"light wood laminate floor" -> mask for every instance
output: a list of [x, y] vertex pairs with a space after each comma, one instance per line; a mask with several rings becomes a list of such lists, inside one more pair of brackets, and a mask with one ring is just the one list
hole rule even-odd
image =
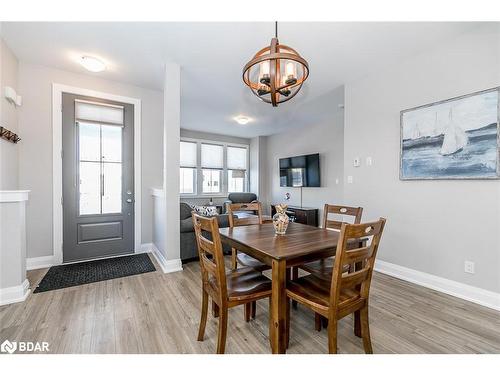
[[[182, 272], [164, 274], [160, 271], [31, 295], [24, 302], [0, 307], [0, 341], [49, 341], [51, 353], [215, 353], [218, 321], [209, 315], [204, 343], [196, 341], [201, 303], [199, 268], [197, 261], [185, 265]], [[375, 272], [372, 288], [370, 306], [370, 320], [374, 353], [500, 353], [500, 313], [462, 300]], [[268, 337], [268, 301], [259, 301], [256, 319], [248, 323], [243, 320], [243, 306], [230, 310], [226, 353], [270, 353]], [[326, 330], [315, 332], [313, 313], [299, 305], [298, 310], [292, 310], [290, 346], [287, 353], [327, 353]], [[339, 323], [339, 353], [363, 353], [362, 340], [353, 335], [351, 318], [347, 317]], [[30, 284], [36, 286], [47, 270], [29, 271]]]

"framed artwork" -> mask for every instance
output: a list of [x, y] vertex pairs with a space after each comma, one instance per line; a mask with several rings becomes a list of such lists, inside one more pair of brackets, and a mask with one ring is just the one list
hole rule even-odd
[[400, 156], [400, 180], [439, 179], [500, 179], [500, 133], [499, 128], [500, 88], [495, 88], [401, 111], [400, 118], [401, 135]]

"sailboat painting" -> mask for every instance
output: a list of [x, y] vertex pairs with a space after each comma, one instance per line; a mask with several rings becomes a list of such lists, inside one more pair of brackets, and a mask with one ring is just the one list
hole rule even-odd
[[488, 90], [402, 111], [400, 116], [401, 124], [401, 146], [400, 179], [405, 180], [432, 179], [500, 179], [500, 167], [499, 94], [500, 88]]

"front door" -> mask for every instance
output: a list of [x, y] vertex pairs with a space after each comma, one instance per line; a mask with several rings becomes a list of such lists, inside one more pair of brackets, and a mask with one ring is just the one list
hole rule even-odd
[[62, 111], [63, 127], [62, 131], [63, 145], [62, 155], [63, 175], [63, 261], [68, 262], [133, 253], [134, 249], [134, 180], [133, 158], [134, 110], [133, 105], [108, 101], [95, 98], [63, 93], [62, 102], [63, 106]]

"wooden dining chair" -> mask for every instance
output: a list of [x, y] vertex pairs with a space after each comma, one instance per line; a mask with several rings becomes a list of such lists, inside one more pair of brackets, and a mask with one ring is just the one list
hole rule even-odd
[[[262, 213], [262, 207], [260, 202], [254, 202], [252, 203], [240, 203], [230, 204], [227, 206], [229, 217], [229, 225], [231, 228], [241, 226], [263, 224]], [[243, 266], [252, 267], [256, 269], [264, 270], [269, 268], [268, 266], [256, 259], [244, 253], [238, 253], [237, 249], [232, 248], [231, 261], [232, 268], [236, 269], [239, 264]], [[243, 217], [238, 217], [238, 213], [245, 213]]]
[[[353, 224], [360, 224], [363, 210], [363, 207], [354, 207], [325, 204], [323, 218], [323, 228], [340, 231], [343, 221], [335, 220], [329, 218], [329, 214], [344, 215], [354, 217]], [[331, 256], [330, 258], [322, 259], [312, 262], [306, 263], [300, 266], [300, 268], [312, 274], [330, 279], [331, 273], [333, 269], [334, 260]]]
[[218, 317], [219, 323], [218, 330], [217, 353], [223, 354], [225, 349], [228, 319], [228, 309], [240, 305], [250, 306], [252, 302], [271, 296], [271, 281], [260, 272], [250, 267], [246, 267], [226, 272], [222, 247], [217, 219], [213, 217], [204, 217], [192, 212], [193, 223], [198, 249], [202, 282], [202, 304], [201, 317], [198, 335], [198, 341], [203, 341], [207, 319], [209, 296], [218, 307]]
[[[363, 209], [362, 207], [354, 207], [326, 204], [324, 206], [322, 228], [340, 231], [343, 221], [331, 219], [329, 215], [331, 214], [344, 217], [345, 216], [353, 217], [353, 223], [358, 224], [362, 221], [361, 220]], [[334, 261], [333, 256], [328, 258], [318, 260], [301, 265], [299, 268], [309, 273], [317, 276], [326, 280], [330, 280], [333, 271]], [[319, 314], [315, 314], [315, 329], [319, 332], [321, 329], [321, 318]], [[298, 278], [298, 271], [296, 267], [292, 272], [292, 278]], [[346, 265], [344, 271], [349, 272], [351, 265]]]
[[[330, 353], [337, 353], [337, 324], [340, 319], [352, 313], [359, 313], [361, 333], [365, 353], [373, 353], [369, 328], [368, 307], [370, 287], [377, 252], [386, 220], [380, 217], [379, 221], [361, 224], [342, 224], [336, 252], [331, 280], [327, 281], [312, 274], [290, 281], [287, 285], [287, 312], [286, 337], [289, 338], [289, 321], [290, 317], [289, 308], [290, 298], [310, 308], [315, 312], [328, 319], [328, 345]], [[361, 265], [351, 273], [344, 272], [345, 266], [354, 263]], [[361, 244], [365, 246], [353, 248], [352, 244]], [[369, 245], [362, 240], [369, 239]]]
[[[251, 203], [241, 203], [229, 204], [227, 208], [229, 216], [229, 225], [231, 228], [241, 226], [263, 224], [262, 207], [260, 202], [253, 202]], [[231, 249], [231, 265], [233, 270], [237, 269], [238, 265], [239, 264], [245, 267], [252, 267], [257, 270], [262, 271], [270, 268], [270, 267], [247, 254], [238, 251], [234, 248]], [[246, 306], [245, 311], [245, 320], [248, 322], [250, 318], [255, 318], [256, 314], [256, 304], [254, 301], [250, 306]], [[238, 217], [238, 213], [244, 213], [244, 217]]]

